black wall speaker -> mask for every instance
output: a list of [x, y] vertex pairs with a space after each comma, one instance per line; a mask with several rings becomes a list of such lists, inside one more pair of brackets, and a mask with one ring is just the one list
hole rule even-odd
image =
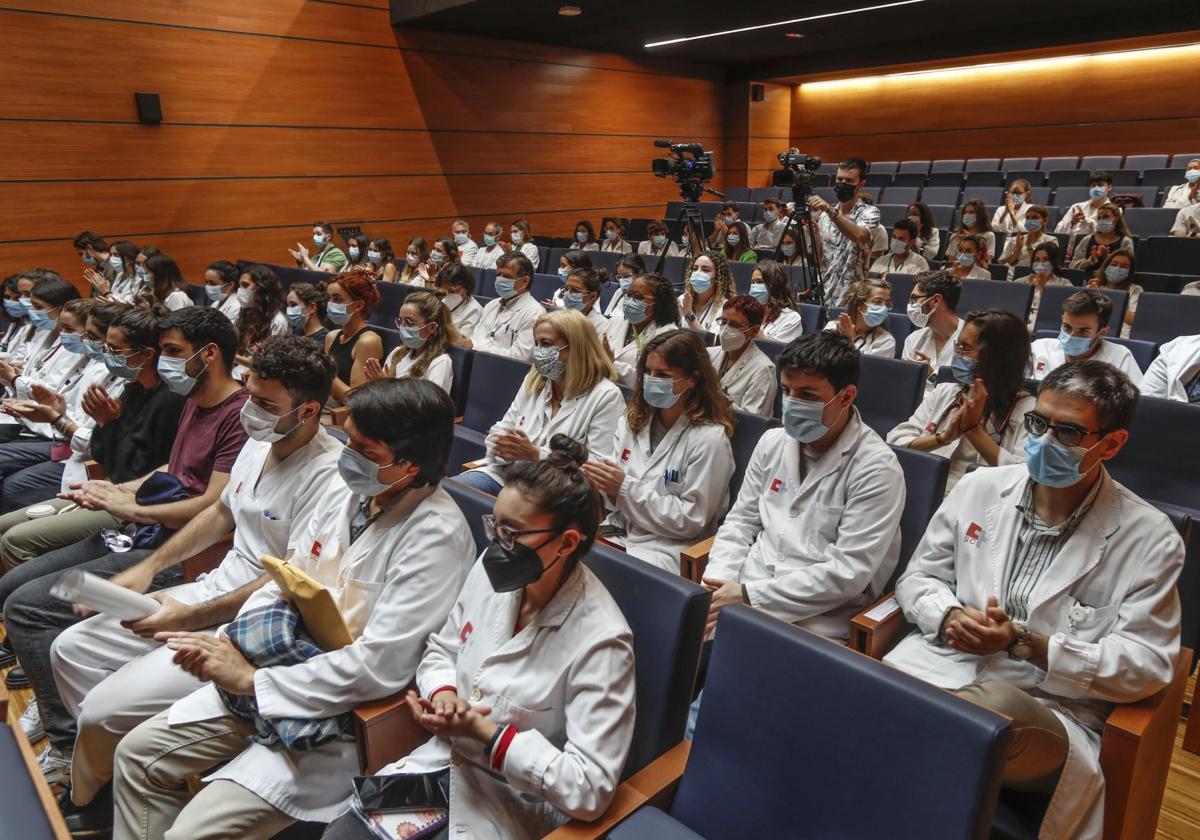
[[162, 122], [162, 112], [159, 94], [153, 93], [134, 92], [139, 121], [143, 123], [158, 124]]
[[755, 83], [751, 84], [751, 100], [754, 102], [760, 102], [764, 101], [765, 90], [764, 85]]

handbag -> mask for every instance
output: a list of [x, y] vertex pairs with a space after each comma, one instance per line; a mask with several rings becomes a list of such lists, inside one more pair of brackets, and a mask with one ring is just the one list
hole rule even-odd
[[[141, 506], [151, 506], [184, 500], [192, 497], [178, 477], [166, 472], [153, 472], [139, 487], [135, 494], [136, 503]], [[161, 524], [141, 524], [135, 529], [132, 541], [132, 548], [143, 549], [153, 549], [163, 544], [175, 531]]]

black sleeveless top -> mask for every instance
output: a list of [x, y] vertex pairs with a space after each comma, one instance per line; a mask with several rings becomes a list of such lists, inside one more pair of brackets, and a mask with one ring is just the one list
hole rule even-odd
[[353, 353], [354, 348], [360, 338], [368, 332], [378, 334], [376, 328], [369, 326], [365, 326], [346, 342], [340, 341], [341, 331], [339, 330], [338, 336], [332, 343], [330, 350], [330, 355], [334, 359], [338, 378], [346, 385], [350, 385], [353, 366], [354, 362]]

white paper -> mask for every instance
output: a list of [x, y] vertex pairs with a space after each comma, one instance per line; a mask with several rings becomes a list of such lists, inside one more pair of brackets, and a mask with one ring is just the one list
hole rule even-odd
[[62, 600], [83, 606], [95, 612], [111, 615], [123, 621], [136, 621], [155, 613], [160, 607], [159, 602], [144, 594], [140, 594], [91, 573], [80, 570], [73, 570], [64, 574], [51, 590], [51, 594]]
[[880, 603], [865, 613], [865, 617], [871, 620], [877, 621], [881, 621], [900, 609], [899, 605], [894, 596]]

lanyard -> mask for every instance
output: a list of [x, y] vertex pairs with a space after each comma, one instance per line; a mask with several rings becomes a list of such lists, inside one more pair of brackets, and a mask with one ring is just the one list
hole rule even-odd
[[35, 364], [33, 370], [39, 373], [50, 360], [62, 347], [60, 340], [52, 347], [50, 351]]

